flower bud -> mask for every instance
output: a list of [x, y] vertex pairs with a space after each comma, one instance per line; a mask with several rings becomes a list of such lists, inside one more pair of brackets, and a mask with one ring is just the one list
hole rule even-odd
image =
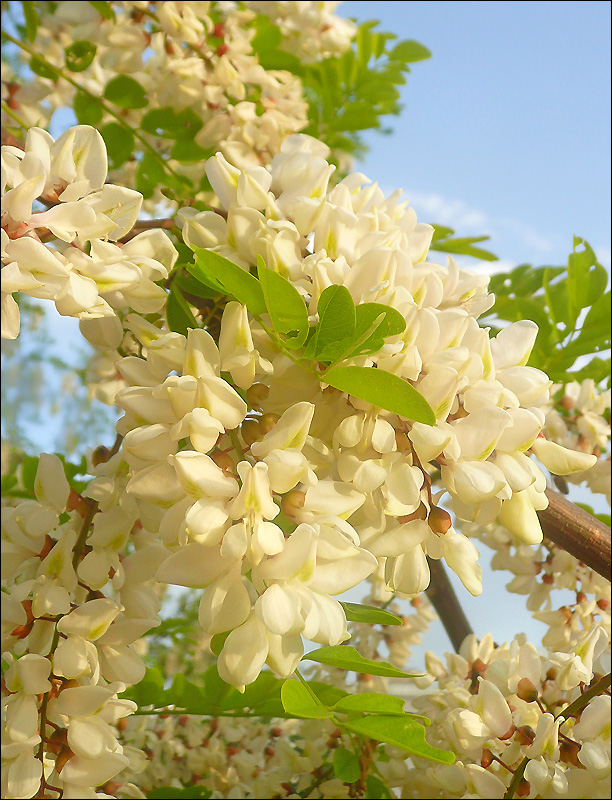
[[270, 413], [266, 413], [260, 418], [259, 422], [259, 426], [262, 436], [268, 433], [273, 429], [280, 418], [279, 414]]
[[263, 437], [258, 421], [254, 419], [244, 419], [240, 429], [243, 439], [248, 448], [249, 447], [256, 442], [261, 440]]
[[246, 390], [246, 399], [249, 406], [254, 409], [259, 410], [261, 409], [261, 403], [266, 399], [269, 394], [269, 387], [264, 384], [259, 383], [255, 383]]
[[536, 737], [536, 733], [532, 727], [528, 725], [523, 725], [516, 729], [515, 734], [515, 738], [518, 743], [523, 746], [528, 746], [532, 744]]
[[429, 513], [428, 520], [429, 526], [433, 532], [440, 534], [446, 534], [452, 526], [452, 521], [450, 515], [447, 511], [436, 506], [432, 506]]
[[529, 703], [536, 701], [538, 697], [538, 692], [534, 684], [527, 678], [522, 678], [518, 683], [516, 695], [522, 700]]
[[281, 510], [289, 519], [293, 519], [296, 517], [297, 513], [304, 505], [306, 497], [305, 493], [299, 490], [291, 490], [281, 498]]

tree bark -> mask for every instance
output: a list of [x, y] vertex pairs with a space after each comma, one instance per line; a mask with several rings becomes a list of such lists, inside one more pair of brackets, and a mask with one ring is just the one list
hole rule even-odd
[[608, 526], [552, 489], [548, 489], [546, 493], [549, 500], [548, 508], [538, 513], [544, 537], [571, 554], [584, 564], [610, 581], [611, 557], [611, 531]]
[[447, 633], [456, 652], [458, 652], [465, 637], [473, 633], [473, 631], [447, 575], [446, 571], [441, 561], [427, 558], [431, 577], [429, 586], [425, 593], [434, 607]]

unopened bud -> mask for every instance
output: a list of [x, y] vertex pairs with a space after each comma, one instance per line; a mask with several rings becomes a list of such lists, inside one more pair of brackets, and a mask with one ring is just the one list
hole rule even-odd
[[529, 703], [536, 701], [538, 697], [538, 692], [534, 684], [527, 678], [522, 678], [518, 683], [516, 695], [522, 700]]
[[244, 420], [240, 428], [243, 439], [248, 448], [254, 443], [261, 440], [263, 438], [263, 434], [260, 429], [259, 423], [257, 420], [249, 418]]
[[55, 761], [55, 770], [59, 775], [67, 762], [74, 756], [74, 752], [68, 747], [63, 747], [60, 752]]
[[561, 408], [565, 410], [571, 410], [575, 408], [575, 400], [570, 396], [566, 395], [561, 398], [560, 404]]
[[564, 739], [559, 742], [560, 760], [566, 763], [580, 768], [583, 766], [579, 760], [578, 757], [581, 745], [575, 742]]
[[493, 755], [491, 751], [487, 748], [483, 748], [481, 761], [481, 765], [485, 770], [489, 767], [493, 761]]
[[229, 453], [219, 451], [210, 455], [215, 464], [222, 469], [225, 474], [229, 475], [235, 472], [235, 463]]
[[520, 745], [524, 746], [528, 746], [532, 744], [536, 737], [536, 733], [532, 727], [528, 725], [523, 725], [516, 729], [515, 734], [515, 739]]
[[111, 449], [103, 445], [100, 445], [94, 449], [91, 458], [92, 463], [94, 467], [99, 465], [99, 464], [108, 462], [111, 456]]
[[531, 792], [531, 787], [529, 782], [523, 778], [520, 781], [518, 786], [516, 790], [516, 796], [521, 797], [528, 797]]
[[452, 520], [450, 515], [447, 511], [436, 506], [433, 506], [430, 510], [428, 518], [428, 524], [432, 531], [439, 534], [446, 534], [452, 526]]
[[256, 410], [261, 410], [261, 403], [266, 399], [269, 394], [269, 387], [264, 384], [259, 383], [255, 383], [246, 390], [246, 399], [249, 406]]
[[294, 489], [284, 495], [281, 500], [281, 511], [290, 519], [294, 519], [297, 513], [304, 505], [306, 497], [305, 493], [299, 490]]
[[280, 418], [279, 414], [269, 413], [265, 413], [259, 420], [259, 427], [262, 436], [266, 434], [272, 430], [275, 426]]

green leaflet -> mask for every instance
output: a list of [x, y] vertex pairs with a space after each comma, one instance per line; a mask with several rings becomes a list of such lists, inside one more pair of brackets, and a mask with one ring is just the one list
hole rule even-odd
[[273, 327], [282, 344], [290, 349], [297, 349], [305, 343], [309, 331], [307, 310], [304, 300], [295, 287], [285, 278], [278, 273], [266, 267], [262, 257], [258, 255], [257, 264], [258, 275], [266, 306], [271, 319]]
[[347, 620], [364, 623], [387, 625], [402, 625], [403, 623], [400, 617], [388, 611], [378, 608], [365, 605], [345, 602], [341, 602]]
[[346, 783], [353, 783], [360, 779], [361, 772], [359, 760], [354, 753], [344, 748], [336, 748], [333, 753], [332, 761], [335, 777]]
[[362, 693], [360, 694], [348, 695], [337, 702], [334, 707], [334, 711], [339, 711], [344, 713], [352, 711], [389, 715], [405, 715], [403, 708], [404, 702], [401, 698], [391, 695], [376, 693]]
[[383, 346], [385, 338], [400, 334], [405, 330], [406, 324], [404, 317], [393, 307], [377, 303], [364, 303], [356, 306], [356, 328], [354, 345], [344, 357], [349, 357], [377, 352]]
[[316, 701], [309, 690], [298, 680], [288, 679], [283, 684], [281, 688], [281, 698], [284, 710], [290, 715], [301, 718], [316, 719], [327, 719], [333, 716], [329, 710], [319, 702]]
[[331, 285], [322, 292], [317, 305], [319, 320], [307, 352], [312, 346], [313, 358], [320, 361], [332, 362], [341, 357], [350, 347], [354, 340], [356, 325], [356, 313], [355, 306], [349, 291], [344, 286], [336, 285]]
[[103, 97], [121, 108], [134, 109], [144, 108], [148, 104], [144, 88], [133, 78], [127, 75], [119, 75], [109, 81], [105, 87]]
[[105, 142], [109, 160], [109, 164], [112, 169], [117, 169], [129, 159], [134, 149], [135, 141], [133, 132], [129, 129], [115, 122], [109, 122], [100, 127], [99, 131]]
[[344, 645], [339, 645], [320, 648], [304, 655], [302, 660], [311, 660], [341, 669], [367, 674], [391, 677], [405, 678], [413, 676], [395, 667], [387, 662], [369, 660], [360, 655], [354, 648]]
[[360, 735], [390, 744], [414, 755], [432, 760], [441, 763], [452, 764], [455, 759], [453, 754], [429, 745], [425, 738], [425, 730], [423, 726], [408, 716], [369, 716], [361, 719], [352, 720], [345, 723], [346, 728]]
[[173, 283], [169, 293], [166, 308], [166, 316], [168, 324], [171, 330], [187, 336], [188, 330], [199, 327], [197, 322], [188, 304], [179, 288]]
[[386, 371], [370, 367], [348, 366], [329, 369], [322, 377], [326, 383], [342, 391], [410, 420], [430, 425], [435, 425], [435, 415], [425, 398], [413, 387], [403, 379]]
[[96, 53], [97, 47], [93, 44], [83, 40], [75, 42], [65, 49], [65, 64], [68, 70], [72, 72], [81, 72], [88, 68], [92, 63]]
[[195, 264], [188, 266], [188, 271], [198, 280], [223, 294], [229, 295], [248, 307], [253, 315], [258, 316], [266, 312], [266, 304], [263, 291], [259, 281], [247, 271], [220, 255], [204, 248], [194, 247], [196, 258]]

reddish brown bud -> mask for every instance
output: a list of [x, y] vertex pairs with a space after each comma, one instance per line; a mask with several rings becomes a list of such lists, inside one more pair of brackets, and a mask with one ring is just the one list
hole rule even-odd
[[523, 746], [528, 746], [532, 744], [536, 737], [536, 733], [532, 727], [528, 725], [524, 725], [516, 729], [515, 734], [515, 738], [518, 743]]
[[436, 506], [433, 506], [430, 510], [428, 520], [429, 527], [436, 533], [445, 535], [452, 526], [452, 520], [450, 515], [447, 511]]
[[584, 767], [578, 759], [578, 755], [581, 745], [575, 742], [565, 739], [561, 739], [559, 743], [560, 755], [560, 760], [568, 764], [578, 767]]
[[487, 748], [483, 748], [481, 760], [481, 765], [485, 770], [490, 766], [493, 761], [493, 755], [491, 751]]
[[501, 740], [506, 740], [511, 738], [514, 734], [516, 730], [516, 727], [513, 723], [505, 734], [498, 737]]
[[60, 752], [55, 761], [55, 770], [59, 775], [65, 765], [74, 755], [73, 751], [67, 747], [63, 747]]
[[566, 395], [561, 398], [560, 403], [561, 408], [565, 410], [571, 410], [575, 408], [575, 400], [570, 396]]
[[101, 446], [96, 447], [92, 454], [91, 459], [93, 466], [97, 466], [102, 463], [106, 463], [111, 457], [111, 449], [103, 445], [99, 445]]
[[531, 787], [529, 782], [523, 778], [520, 781], [516, 790], [516, 797], [528, 797], [531, 791]]
[[527, 678], [522, 678], [518, 683], [517, 691], [516, 693], [519, 698], [526, 702], [530, 703], [536, 701], [538, 697], [538, 692], [534, 684]]

